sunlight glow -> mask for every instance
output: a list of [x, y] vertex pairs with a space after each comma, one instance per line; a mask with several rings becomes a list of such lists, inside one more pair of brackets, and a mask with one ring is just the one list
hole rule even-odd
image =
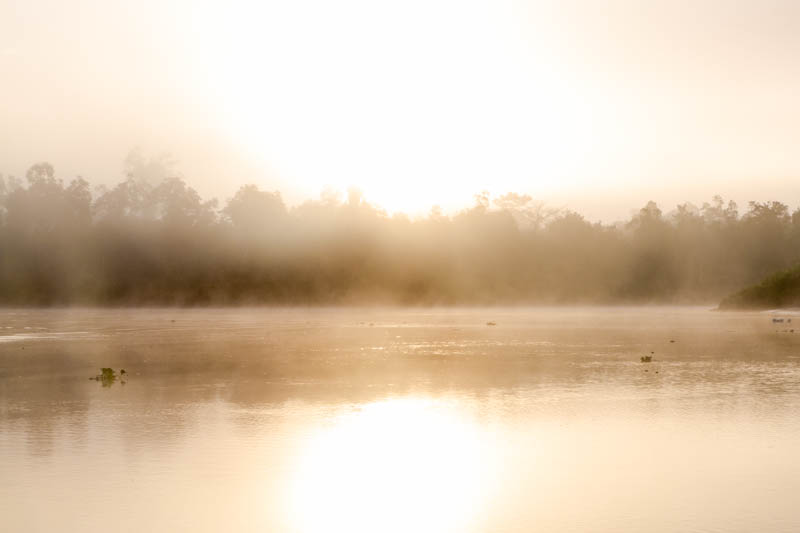
[[491, 489], [489, 475], [491, 467], [479, 438], [478, 428], [452, 407], [418, 399], [399, 399], [366, 405], [354, 413], [342, 416], [334, 426], [323, 430], [312, 438], [300, 455], [300, 462], [289, 491], [290, 520], [296, 530], [306, 533], [325, 532], [440, 532], [469, 530], [480, 519], [481, 509], [486, 507]]
[[219, 101], [224, 102], [223, 119], [234, 143], [273, 168], [285, 191], [293, 187], [305, 197], [317, 196], [326, 186], [343, 191], [352, 186], [359, 188], [367, 199], [391, 211], [425, 212], [435, 203], [447, 208], [469, 205], [474, 194], [486, 189], [498, 194], [512, 190], [548, 191], [566, 176], [576, 174], [584, 162], [573, 154], [599, 153], [610, 136], [596, 136], [596, 123], [619, 124], [622, 116], [602, 117], [606, 106], [592, 106], [574, 91], [574, 82], [552, 72], [559, 68], [545, 50], [522, 46], [509, 10], [485, 2], [465, 3], [448, 0], [383, 4], [353, 0], [337, 3], [304, 0], [299, 2], [235, 3], [237, 9], [205, 13], [215, 20], [214, 48], [201, 55], [209, 62]]

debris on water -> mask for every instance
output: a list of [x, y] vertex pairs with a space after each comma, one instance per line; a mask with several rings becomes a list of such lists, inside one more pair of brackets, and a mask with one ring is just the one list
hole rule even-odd
[[485, 323], [487, 324], [485, 325], [490, 326], [496, 326], [497, 324], [497, 323], [493, 321], [489, 321]]
[[[103, 367], [105, 368], [101, 368], [101, 374], [96, 375], [94, 378], [90, 377], [89, 380], [93, 380], [101, 382], [103, 387], [111, 387], [118, 379], [123, 386], [126, 382], [122, 378], [117, 376], [113, 368], [107, 368]], [[119, 374], [127, 374], [127, 372], [123, 369]]]
[[772, 322], [775, 323], [783, 323], [784, 321], [784, 319], [782, 318], [772, 318]]
[[652, 355], [648, 355], [646, 356], [642, 356], [640, 357], [640, 361], [643, 363], [648, 363], [652, 362]]
[[369, 326], [374, 326], [374, 324], [375, 323], [371, 322], [370, 321]]
[[668, 342], [673, 343], [677, 342], [676, 341], [672, 339]]

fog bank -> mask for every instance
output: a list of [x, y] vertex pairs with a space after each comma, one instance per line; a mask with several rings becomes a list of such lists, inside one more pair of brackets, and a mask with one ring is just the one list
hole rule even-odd
[[497, 198], [477, 193], [474, 204], [449, 217], [434, 209], [425, 217], [390, 216], [352, 189], [344, 199], [330, 192], [318, 200], [287, 207], [279, 192], [262, 191], [256, 185], [244, 185], [228, 202], [206, 201], [180, 178], [159, 175], [159, 164], [134, 157], [127, 162], [128, 179], [111, 188], [93, 192], [86, 180], [61, 181], [47, 162], [31, 167], [24, 180], [9, 178], [0, 180], [0, 303], [7, 305], [98, 304], [326, 304], [355, 303], [444, 304], [670, 302], [710, 302], [797, 261], [800, 254], [800, 213], [779, 202], [751, 203], [745, 210], [717, 196], [699, 207], [686, 202], [665, 213], [655, 202], [647, 202], [630, 220], [614, 225], [587, 222], [578, 212], [550, 208], [524, 195], [509, 193]]

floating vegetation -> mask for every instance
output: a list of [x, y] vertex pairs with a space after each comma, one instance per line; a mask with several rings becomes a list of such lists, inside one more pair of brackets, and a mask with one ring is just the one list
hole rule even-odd
[[103, 387], [110, 387], [119, 380], [123, 386], [126, 382], [122, 376], [127, 375], [127, 372], [123, 369], [121, 369], [119, 378], [115, 373], [114, 369], [110, 368], [101, 368], [101, 374], [89, 378], [89, 380], [93, 380], [101, 382]]
[[652, 355], [648, 355], [646, 356], [642, 356], [640, 357], [640, 361], [643, 363], [648, 363], [652, 362], [653, 359]]

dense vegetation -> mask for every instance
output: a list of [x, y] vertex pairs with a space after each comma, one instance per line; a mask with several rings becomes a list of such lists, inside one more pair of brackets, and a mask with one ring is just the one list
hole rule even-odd
[[756, 285], [744, 289], [724, 299], [720, 304], [720, 309], [772, 309], [786, 307], [800, 307], [800, 265], [793, 268], [781, 271], [771, 275]]
[[0, 177], [0, 303], [7, 305], [109, 304], [355, 303], [360, 302], [444, 304], [469, 303], [710, 302], [800, 260], [800, 213], [779, 202], [754, 203], [740, 216], [736, 205], [717, 197], [699, 207], [684, 203], [666, 215], [651, 201], [625, 222], [609, 225], [587, 223], [578, 213], [544, 208], [527, 196], [510, 193], [492, 201], [487, 194], [479, 194], [474, 205], [450, 217], [435, 209], [426, 217], [412, 220], [402, 215], [388, 216], [353, 190], [343, 202], [333, 193], [288, 209], [278, 192], [265, 192], [252, 185], [243, 186], [224, 206], [203, 199], [180, 178], [170, 177], [151, 162], [133, 158], [127, 162], [127, 178], [112, 189], [94, 190], [80, 177], [65, 184], [47, 163], [33, 165], [24, 180]]

